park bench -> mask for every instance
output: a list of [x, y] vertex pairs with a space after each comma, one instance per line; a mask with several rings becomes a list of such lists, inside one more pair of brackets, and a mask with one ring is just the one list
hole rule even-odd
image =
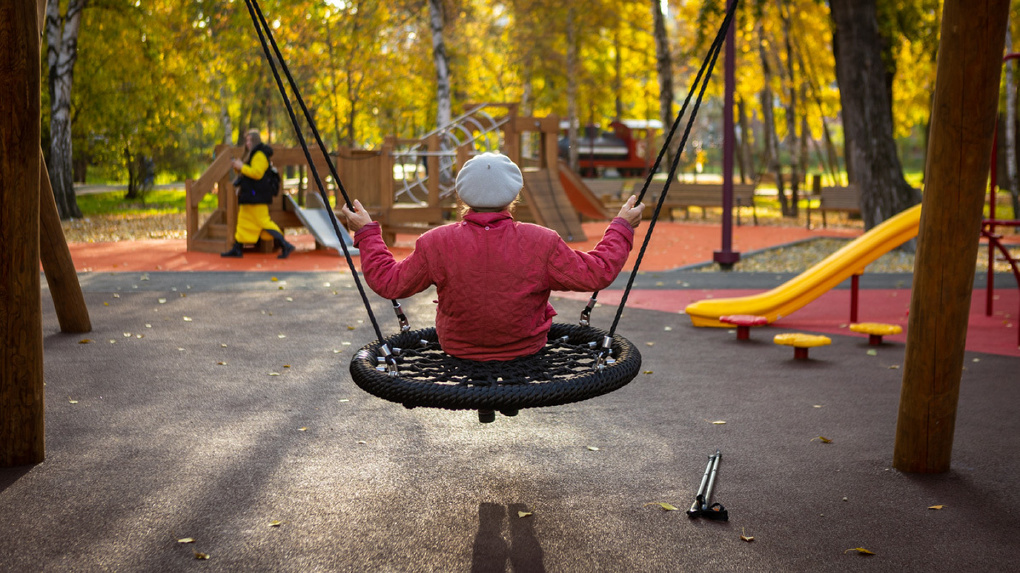
[[[704, 219], [707, 208], [722, 208], [722, 184], [701, 184], [674, 182], [670, 187], [665, 201], [663, 205], [664, 212], [673, 220], [673, 209], [683, 209], [685, 214], [685, 220], [689, 219], [689, 207], [698, 207], [701, 211]], [[741, 224], [740, 215], [742, 206], [751, 208], [754, 225], [758, 224], [755, 202], [755, 185], [733, 183], [733, 205], [736, 209], [737, 225]], [[657, 181], [651, 184], [644, 202], [649, 207], [645, 213], [650, 217], [664, 184]]]
[[[824, 229], [826, 226], [826, 212], [840, 212], [860, 215], [860, 192], [858, 186], [851, 184], [845, 187], [821, 187], [818, 193], [819, 201], [819, 207], [816, 209], [821, 212], [823, 225]], [[810, 225], [810, 209], [808, 212], [808, 221]]]

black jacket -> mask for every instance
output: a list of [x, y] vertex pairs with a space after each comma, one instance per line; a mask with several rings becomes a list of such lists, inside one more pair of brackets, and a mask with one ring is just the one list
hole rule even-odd
[[274, 169], [271, 164], [273, 149], [265, 143], [259, 143], [251, 152], [247, 164], [250, 165], [251, 158], [260, 150], [265, 156], [270, 165], [260, 179], [255, 179], [242, 175], [239, 180], [238, 204], [270, 204], [278, 190], [279, 178], [272, 176], [271, 171]]

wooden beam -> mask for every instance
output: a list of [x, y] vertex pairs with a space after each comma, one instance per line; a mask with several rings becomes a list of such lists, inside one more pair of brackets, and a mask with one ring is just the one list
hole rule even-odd
[[944, 4], [925, 181], [909, 320], [908, 336], [895, 442], [893, 466], [904, 472], [938, 473], [949, 471], [966, 338], [984, 198], [996, 118], [1005, 33], [1010, 0], [947, 0]]
[[42, 321], [39, 262], [40, 117], [40, 43], [37, 0], [11, 0], [0, 3], [0, 292], [4, 293], [0, 303], [0, 468], [43, 462], [45, 456]]
[[39, 150], [40, 162], [40, 253], [45, 276], [54, 305], [61, 331], [65, 333], [83, 333], [92, 331], [89, 315], [67, 243], [62, 228], [41, 146]]

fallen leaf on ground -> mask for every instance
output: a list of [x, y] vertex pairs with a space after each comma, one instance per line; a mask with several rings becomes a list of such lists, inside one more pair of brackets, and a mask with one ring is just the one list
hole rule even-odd
[[939, 510], [943, 509], [944, 505], [934, 505], [927, 508], [930, 510]]
[[877, 350], [873, 349], [869, 349], [867, 352], [867, 355], [872, 356], [877, 356]]
[[643, 373], [646, 375], [650, 375], [654, 373], [654, 371], [650, 370], [645, 370]]
[[276, 520], [272, 520], [274, 521], [270, 521], [268, 525], [271, 527], [278, 527], [283, 524], [281, 523], [283, 522]]
[[861, 547], [852, 548], [845, 551], [844, 554], [849, 553], [847, 552], [855, 551], [863, 555], [875, 555], [875, 553], [865, 548]]
[[70, 404], [77, 404], [80, 402], [77, 400], [75, 400], [69, 397], [68, 399]]
[[900, 365], [891, 365], [890, 364], [889, 369], [899, 369], [900, 367]]
[[93, 340], [86, 338], [79, 340], [79, 344], [88, 344], [93, 342]]
[[679, 509], [674, 506], [665, 502], [651, 502], [645, 504], [645, 507], [652, 505], [657, 505], [661, 507], [665, 511], [675, 511]]
[[186, 538], [178, 539], [177, 542], [180, 543], [185, 544], [189, 543], [193, 543], [196, 541], [192, 538], [188, 537]]
[[532, 512], [518, 511], [518, 514], [519, 518], [524, 518], [533, 515], [533, 513]]
[[587, 449], [591, 451], [599, 451], [599, 448], [594, 446], [587, 446]]
[[210, 558], [209, 554], [197, 552], [194, 552], [195, 558], [195, 559], [202, 560], [206, 560], [210, 559]]
[[810, 440], [813, 441], [818, 440], [826, 444], [832, 443], [832, 440], [822, 436], [817, 436], [819, 437], [813, 438]]
[[307, 427], [302, 427], [298, 429], [300, 430], [298, 431], [303, 431], [301, 432], [307, 431]]
[[227, 362], [223, 361], [221, 361], [216, 364], [220, 365], [227, 365]]
[[741, 540], [748, 542], [753, 542], [755, 537], [751, 536], [746, 536], [746, 533], [742, 527], [742, 534], [740, 537]]

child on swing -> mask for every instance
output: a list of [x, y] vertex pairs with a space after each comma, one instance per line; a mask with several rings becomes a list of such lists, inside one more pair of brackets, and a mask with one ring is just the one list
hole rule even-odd
[[516, 222], [509, 212], [524, 184], [519, 167], [502, 154], [484, 153], [467, 160], [456, 177], [456, 192], [467, 208], [462, 221], [433, 229], [418, 237], [414, 251], [404, 260], [397, 263], [381, 238], [381, 229], [356, 200], [353, 212], [343, 205], [342, 211], [354, 236], [354, 246], [360, 249], [362, 268], [367, 284], [380, 296], [390, 299], [406, 298], [436, 284], [438, 295], [436, 330], [442, 349], [451, 356], [478, 361], [504, 361], [537, 353], [544, 347], [555, 311], [548, 301], [551, 291], [593, 291], [605, 288], [617, 277], [627, 260], [644, 205], [635, 205], [636, 197], [631, 195], [594, 249], [588, 252], [573, 251], [554, 231], [537, 225]]

